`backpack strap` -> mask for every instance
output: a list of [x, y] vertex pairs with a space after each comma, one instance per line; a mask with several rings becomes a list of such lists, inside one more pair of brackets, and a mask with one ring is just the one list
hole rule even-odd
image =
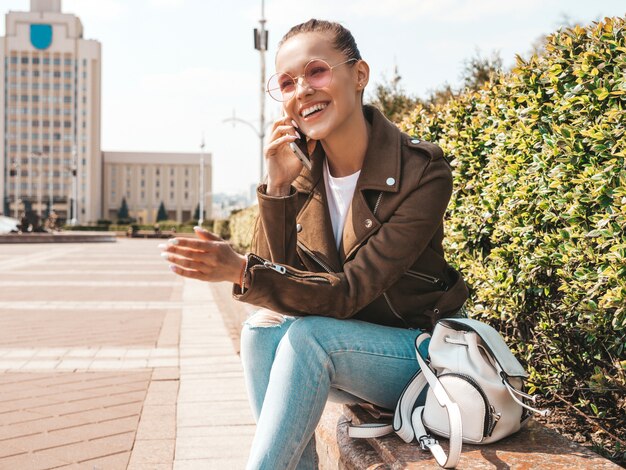
[[416, 436], [423, 450], [430, 450], [439, 465], [445, 468], [454, 468], [458, 463], [462, 447], [462, 420], [459, 405], [452, 401], [445, 389], [422, 355], [419, 349], [420, 336], [416, 341], [416, 345], [417, 359], [423, 374], [440, 406], [444, 407], [447, 412], [450, 432], [449, 441], [449, 454], [447, 457], [444, 451], [438, 443], [426, 430], [422, 420], [422, 414], [424, 407], [420, 407], [415, 410], [412, 415], [412, 425], [415, 431]]
[[[392, 425], [378, 424], [364, 424], [355, 426], [350, 425], [348, 429], [348, 436], [356, 438], [368, 438], [381, 437], [395, 431], [401, 439], [408, 443], [413, 441], [415, 434], [412, 423], [412, 413], [419, 397], [428, 385], [427, 381], [421, 371], [418, 371], [406, 385], [397, 402]], [[425, 340], [431, 336], [426, 333], [422, 333], [416, 340], [416, 349]]]

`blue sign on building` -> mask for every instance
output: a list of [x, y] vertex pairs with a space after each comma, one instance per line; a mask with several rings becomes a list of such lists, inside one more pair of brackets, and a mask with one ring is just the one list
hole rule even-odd
[[36, 48], [41, 50], [46, 49], [49, 47], [52, 41], [52, 26], [48, 24], [30, 24], [30, 38], [32, 45]]

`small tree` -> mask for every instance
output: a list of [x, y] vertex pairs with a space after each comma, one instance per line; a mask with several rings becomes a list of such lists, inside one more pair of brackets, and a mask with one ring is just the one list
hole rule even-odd
[[[198, 221], [200, 217], [200, 208], [199, 203], [198, 203], [194, 212], [193, 217], [194, 220]], [[204, 219], [204, 213], [202, 218]], [[203, 212], [205, 212], [204, 210]]]
[[158, 211], [156, 219], [157, 222], [163, 221], [168, 219], [168, 215], [164, 205], [163, 201], [161, 201]]
[[490, 81], [493, 76], [502, 70], [502, 60], [498, 52], [493, 52], [490, 57], [485, 57], [481, 56], [479, 51], [476, 51], [474, 56], [464, 61], [462, 77], [465, 87], [475, 90], [479, 89], [486, 83]]
[[118, 219], [123, 220], [127, 220], [129, 217], [129, 215], [127, 203], [125, 197], [123, 197], [120, 208], [119, 209], [117, 213]]
[[419, 99], [408, 95], [399, 84], [401, 78], [396, 67], [392, 80], [388, 80], [385, 76], [382, 82], [377, 84], [368, 103], [378, 108], [387, 118], [393, 122], [400, 122], [403, 117], [415, 108], [419, 102]]

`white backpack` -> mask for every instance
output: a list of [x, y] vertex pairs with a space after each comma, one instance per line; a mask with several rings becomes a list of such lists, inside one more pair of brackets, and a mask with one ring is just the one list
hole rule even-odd
[[[535, 401], [533, 397], [521, 391], [527, 373], [511, 352], [498, 332], [490, 326], [477, 320], [462, 318], [447, 318], [439, 321], [435, 326], [429, 346], [429, 359], [423, 358], [418, 346], [431, 335], [425, 333], [416, 338], [416, 353], [421, 369], [409, 382], [402, 393], [397, 404], [392, 425], [370, 424], [349, 427], [349, 436], [357, 438], [381, 437], [394, 431], [408, 444], [416, 437], [422, 450], [430, 450], [439, 464], [445, 468], [454, 468], [458, 462], [463, 442], [474, 444], [489, 444], [517, 432], [528, 420], [531, 415], [530, 410], [545, 416], [548, 412], [529, 407], [523, 400]], [[448, 456], [429, 432], [450, 439], [450, 451]], [[428, 388], [424, 406], [415, 407], [418, 397]]]

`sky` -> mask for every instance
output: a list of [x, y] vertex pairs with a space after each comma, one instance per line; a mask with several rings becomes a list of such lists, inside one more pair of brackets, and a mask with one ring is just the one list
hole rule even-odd
[[[260, 145], [258, 135], [260, 107], [260, 53], [254, 49], [253, 32], [261, 17], [261, 0], [62, 0], [62, 12], [76, 14], [83, 23], [85, 38], [99, 40], [102, 45], [102, 145], [103, 151], [199, 152], [203, 136], [206, 143], [205, 151], [212, 154], [214, 193], [247, 193], [259, 180]], [[277, 43], [290, 27], [314, 17], [341, 22], [353, 33], [363, 58], [369, 63], [371, 73], [366, 95], [385, 77], [390, 78], [397, 65], [404, 91], [422, 98], [445, 83], [458, 87], [464, 61], [479, 52], [484, 57], [498, 51], [506, 68], [514, 65], [516, 53], [527, 56], [534, 41], [558, 28], [565, 21], [587, 24], [607, 16], [625, 16], [626, 0], [319, 0], [304, 2], [281, 0], [265, 0], [266, 28], [269, 32], [269, 49], [266, 54], [267, 76], [274, 72], [274, 59]], [[2, 0], [0, 13], [29, 10], [29, 0]], [[269, 125], [280, 114], [280, 105], [266, 96], [266, 120]], [[251, 125], [223, 123], [234, 114]], [[5, 23], [1, 21], [0, 35], [4, 35]]]

